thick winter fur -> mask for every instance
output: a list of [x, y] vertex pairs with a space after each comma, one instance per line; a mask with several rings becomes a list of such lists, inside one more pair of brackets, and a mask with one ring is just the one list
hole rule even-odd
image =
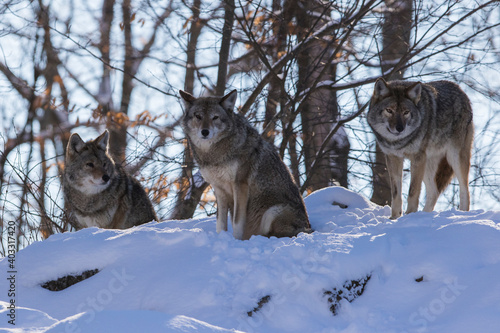
[[115, 163], [108, 153], [108, 145], [109, 135], [106, 131], [96, 139], [85, 143], [76, 132], [71, 135], [66, 151], [66, 163], [63, 178], [63, 188], [65, 200], [70, 211], [70, 215], [77, 228], [93, 227], [123, 229], [155, 220], [158, 220], [149, 198], [140, 183], [134, 178], [128, 175], [120, 165]]
[[309, 221], [302, 197], [287, 168], [271, 144], [262, 139], [257, 130], [253, 128], [243, 116], [233, 112], [236, 96], [235, 90], [223, 97], [210, 97], [196, 98], [183, 91], [179, 93], [188, 104], [183, 120], [183, 127], [203, 177], [214, 189], [218, 206], [216, 232], [227, 231], [228, 211], [231, 215], [234, 237], [238, 239], [248, 239], [253, 235], [284, 237], [294, 236], [301, 232], [311, 232]]
[[451, 181], [454, 173], [458, 177], [460, 189], [460, 200], [459, 209], [467, 211], [470, 205], [468, 182], [473, 136], [473, 118], [471, 104], [466, 94], [454, 83], [447, 81], [437, 81], [426, 83], [403, 81], [393, 81], [387, 82], [380, 78], [376, 82], [367, 118], [370, 125], [382, 150], [387, 155], [387, 166], [390, 177], [392, 197], [392, 211], [391, 218], [395, 219], [402, 215], [402, 174], [404, 157], [411, 160], [411, 180], [406, 214], [417, 211], [422, 181], [426, 184], [426, 202], [423, 210], [428, 212], [433, 210], [439, 196]]

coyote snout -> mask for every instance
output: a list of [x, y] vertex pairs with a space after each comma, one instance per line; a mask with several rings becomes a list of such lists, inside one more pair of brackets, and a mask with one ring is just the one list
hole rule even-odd
[[91, 182], [97, 185], [107, 185], [110, 179], [110, 176], [103, 170], [96, 170], [95, 172], [91, 173], [92, 177], [92, 178]]
[[405, 129], [407, 125], [407, 122], [410, 117], [410, 113], [408, 111], [406, 114], [402, 114], [399, 112], [395, 112], [389, 109], [385, 110], [384, 109], [384, 114], [387, 118], [388, 126], [388, 131], [395, 135], [398, 135], [402, 133]]

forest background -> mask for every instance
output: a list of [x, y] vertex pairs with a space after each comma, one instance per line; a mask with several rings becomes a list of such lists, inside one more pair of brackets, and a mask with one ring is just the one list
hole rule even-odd
[[[19, 249], [53, 234], [73, 230], [65, 210], [61, 186], [65, 148], [71, 132], [78, 132], [86, 140], [94, 138], [107, 127], [111, 135], [111, 154], [142, 182], [152, 200], [160, 220], [183, 219], [216, 213], [215, 198], [209, 186], [200, 176], [180, 127], [183, 106], [177, 91], [182, 89], [196, 95], [222, 95], [233, 89], [238, 89], [237, 112], [244, 114], [266, 139], [273, 143], [290, 169], [304, 196], [323, 187], [340, 185], [361, 193], [380, 205], [391, 203], [385, 161], [366, 122], [365, 115], [375, 80], [379, 77], [426, 81], [445, 79], [457, 82], [470, 97], [474, 109], [475, 136], [470, 180], [472, 209], [500, 210], [500, 119], [500, 3], [496, 1], [381, 0], [376, 1], [264, 0], [259, 1], [151, 0], [5, 0], [0, 6], [0, 205], [1, 256], [5, 254], [5, 236], [8, 220], [18, 223], [17, 244]], [[455, 179], [439, 200], [436, 210], [458, 207], [458, 186]]]

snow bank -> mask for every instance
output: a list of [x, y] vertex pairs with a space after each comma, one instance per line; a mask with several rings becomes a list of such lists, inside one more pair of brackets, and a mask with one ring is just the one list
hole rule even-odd
[[[230, 233], [215, 233], [215, 218], [152, 223], [126, 230], [105, 230], [94, 228], [52, 236], [46, 241], [33, 244], [17, 254], [16, 297], [16, 326], [8, 325], [7, 303], [1, 303], [0, 327], [35, 332], [260, 332], [498, 332], [500, 320], [500, 212], [474, 211], [470, 212], [448, 211], [437, 213], [413, 213], [394, 221], [388, 219], [391, 209], [374, 205], [354, 192], [337, 187], [314, 192], [305, 200], [314, 233], [281, 239], [256, 236], [247, 241], [235, 240]], [[338, 315], [332, 315], [326, 292], [341, 287], [347, 281], [362, 278], [371, 275], [362, 295], [351, 302], [341, 299]], [[98, 268], [99, 273], [62, 291], [52, 292], [39, 286], [50, 280]], [[8, 281], [0, 278], [0, 301], [8, 302]], [[250, 318], [249, 314], [266, 295], [268, 300]], [[8, 262], [4, 258], [0, 263], [0, 270], [8, 272]]]

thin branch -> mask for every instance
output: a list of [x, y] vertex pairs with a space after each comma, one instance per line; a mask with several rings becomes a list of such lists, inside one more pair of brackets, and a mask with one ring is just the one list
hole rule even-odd
[[222, 38], [221, 45], [219, 53], [219, 61], [217, 81], [216, 90], [216, 95], [222, 96], [225, 90], [226, 84], [228, 65], [228, 61], [231, 43], [231, 37], [233, 29], [234, 17], [234, 13], [235, 7], [234, 0], [224, 0], [225, 8], [224, 23], [222, 33]]

